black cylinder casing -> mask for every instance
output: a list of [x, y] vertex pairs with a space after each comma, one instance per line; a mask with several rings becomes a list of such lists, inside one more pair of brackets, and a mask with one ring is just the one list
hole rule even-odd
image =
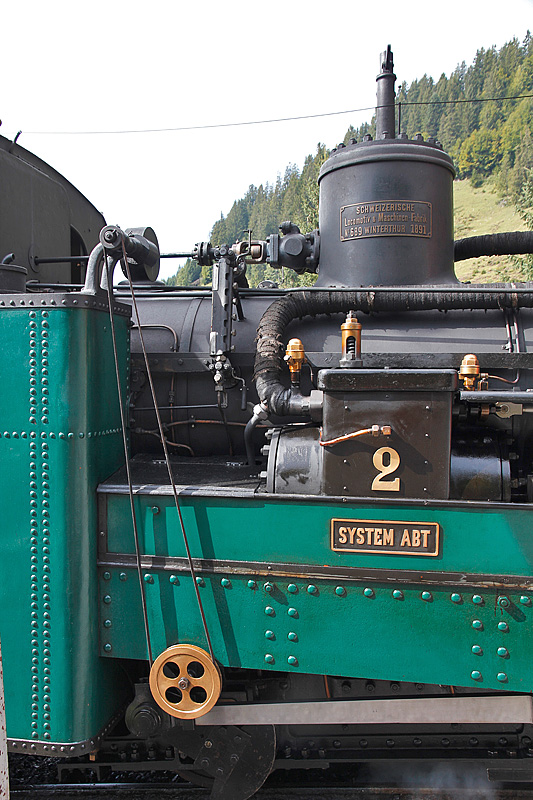
[[339, 147], [322, 166], [319, 177], [321, 254], [317, 287], [353, 287], [357, 286], [455, 283], [453, 247], [453, 178], [455, 174], [451, 159], [438, 145], [403, 139], [386, 139]]
[[4, 294], [17, 293], [24, 293], [26, 289], [27, 270], [23, 267], [14, 265], [0, 264], [0, 293]]

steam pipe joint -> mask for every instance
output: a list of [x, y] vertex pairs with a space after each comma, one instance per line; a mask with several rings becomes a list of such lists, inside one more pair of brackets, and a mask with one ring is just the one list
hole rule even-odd
[[122, 257], [125, 250], [132, 275], [132, 280], [137, 281], [148, 280], [155, 281], [159, 272], [160, 254], [157, 238], [152, 228], [132, 228], [124, 232], [116, 225], [107, 225], [100, 233], [100, 243], [107, 253], [118, 258]]
[[319, 256], [319, 235], [317, 230], [307, 234], [302, 234], [297, 226], [289, 222], [285, 222], [279, 227], [284, 235], [274, 234], [269, 236], [267, 248], [267, 260], [271, 267], [278, 268], [287, 267], [292, 269], [299, 274], [316, 272]]

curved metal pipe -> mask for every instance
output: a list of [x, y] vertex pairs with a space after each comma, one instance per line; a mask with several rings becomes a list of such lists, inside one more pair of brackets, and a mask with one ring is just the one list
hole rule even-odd
[[81, 291], [85, 294], [95, 295], [101, 292], [107, 292], [107, 276], [109, 272], [111, 282], [113, 278], [114, 269], [118, 260], [117, 256], [107, 256], [108, 260], [107, 269], [103, 271], [104, 261], [106, 257], [103, 245], [99, 243], [92, 250], [87, 264], [86, 279]]
[[248, 466], [255, 466], [256, 462], [252, 439], [254, 430], [259, 422], [268, 418], [268, 411], [266, 406], [264, 403], [260, 403], [255, 406], [254, 407], [252, 416], [246, 425], [244, 433], [244, 441], [246, 452]]
[[461, 239], [454, 242], [454, 261], [456, 262], [470, 258], [482, 256], [524, 254], [533, 253], [533, 231], [515, 231], [489, 235], [478, 236]]
[[466, 294], [451, 287], [428, 287], [430, 291], [398, 291], [375, 292], [371, 289], [358, 291], [330, 292], [299, 292], [277, 299], [263, 314], [257, 330], [257, 347], [254, 368], [254, 378], [259, 398], [268, 411], [282, 416], [309, 413], [310, 399], [285, 387], [281, 381], [284, 349], [283, 336], [287, 325], [294, 319], [322, 314], [345, 313], [349, 311], [376, 312], [402, 312], [428, 310], [457, 310], [474, 309], [533, 308], [533, 283], [507, 285], [495, 291], [492, 287], [486, 292], [480, 287]]

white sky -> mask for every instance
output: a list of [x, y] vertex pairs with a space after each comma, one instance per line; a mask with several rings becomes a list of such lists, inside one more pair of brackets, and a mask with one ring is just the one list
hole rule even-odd
[[[201, 131], [95, 136], [36, 135], [30, 131], [101, 131], [203, 125], [313, 114], [373, 106], [380, 52], [391, 43], [398, 81], [450, 73], [461, 60], [470, 64], [478, 48], [499, 47], [515, 35], [522, 42], [528, 28], [533, 30], [533, 0], [451, 0], [428, 3], [375, 0], [330, 3], [313, 0], [202, 0], [152, 0], [148, 4], [132, 0], [46, 0], [27, 0], [23, 3], [4, 3], [2, 10], [2, 87], [0, 91], [1, 134], [11, 138], [21, 129], [20, 144], [50, 163], [81, 190], [111, 222], [125, 227], [151, 225], [158, 235], [162, 251], [189, 250], [196, 242], [207, 238], [213, 222], [253, 185], [274, 181], [290, 162], [300, 166], [320, 141], [331, 147], [340, 141], [350, 123], [356, 126], [372, 117], [370, 112], [283, 123]], [[166, 260], [160, 276], [173, 275], [179, 263]]]

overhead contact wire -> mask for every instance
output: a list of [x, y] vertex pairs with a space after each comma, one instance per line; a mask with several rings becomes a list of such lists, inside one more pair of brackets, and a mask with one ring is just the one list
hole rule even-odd
[[145, 346], [138, 308], [126, 252], [123, 233], [121, 231], [122, 256], [122, 262], [128, 281], [132, 298], [132, 302], [139, 331], [139, 337], [151, 393], [167, 469], [182, 534], [193, 585], [209, 652], [213, 663], [215, 660], [214, 653], [197, 582], [196, 575], [187, 536], [176, 486], [172, 472], [166, 439], [164, 432], [156, 396], [152, 375]]
[[[339, 111], [326, 112], [289, 117], [242, 121], [235, 122], [160, 128], [152, 129], [132, 129], [101, 131], [25, 131], [25, 135], [113, 135], [159, 133], [170, 132], [180, 132], [260, 125], [304, 120], [358, 113], [365, 111], [373, 111], [379, 108], [388, 108], [390, 104], [365, 107]], [[394, 104], [398, 109], [405, 106], [428, 105], [448, 105], [465, 103], [501, 102], [509, 100], [515, 100], [533, 98], [533, 93], [514, 96], [482, 98], [462, 98], [451, 100], [406, 101], [401, 100]]]
[[104, 261], [106, 272], [110, 322], [118, 395], [121, 423], [121, 431], [122, 435], [129, 496], [135, 547], [136, 563], [140, 589], [143, 618], [149, 665], [151, 669], [153, 662], [153, 658], [148, 619], [146, 597], [143, 578], [138, 529], [135, 508], [126, 430], [126, 423], [124, 410], [123, 395], [121, 385], [116, 336], [113, 312], [112, 278], [113, 270], [109, 269], [108, 259], [104, 250]]

